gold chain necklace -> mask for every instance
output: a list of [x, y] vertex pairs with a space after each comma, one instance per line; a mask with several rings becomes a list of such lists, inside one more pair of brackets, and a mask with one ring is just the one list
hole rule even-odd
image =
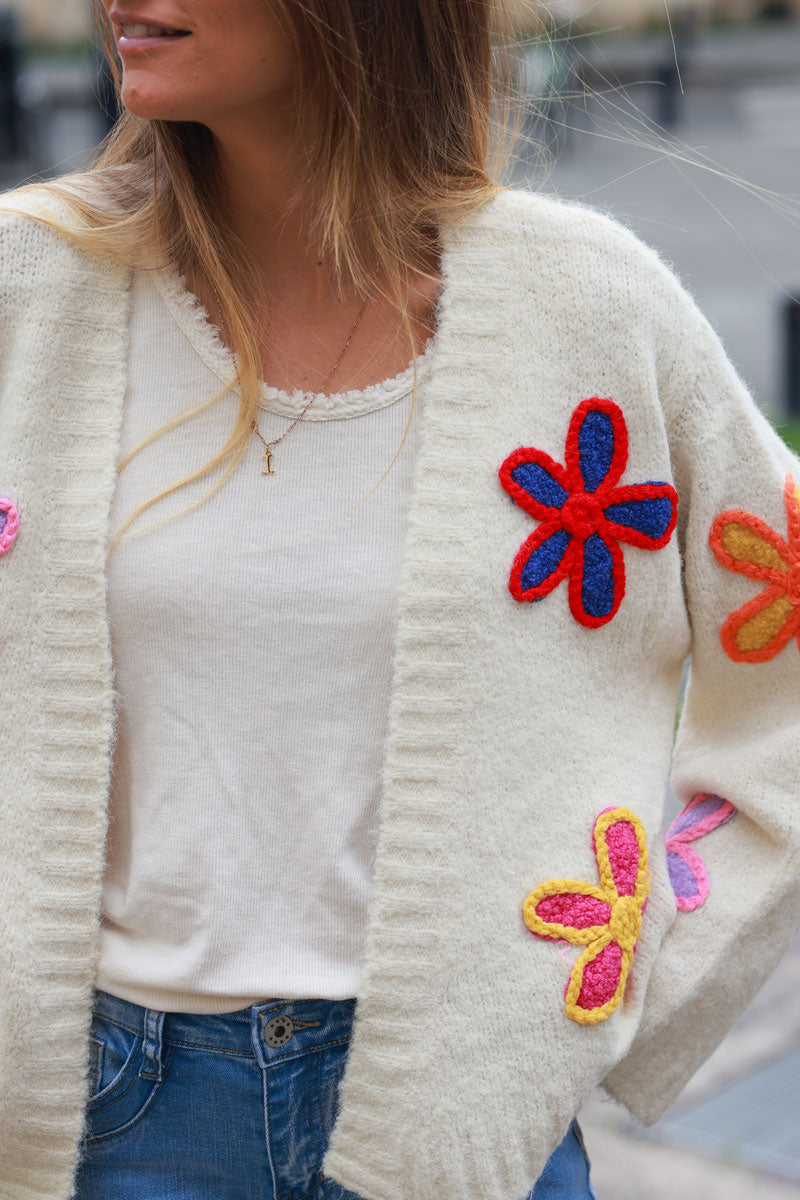
[[[261, 434], [256, 420], [251, 421], [251, 427], [265, 446], [264, 458], [265, 462], [265, 467], [261, 474], [271, 475], [275, 473], [271, 463], [274, 457], [272, 448], [285, 438], [304, 416], [313, 403], [317, 396], [323, 392], [340, 364], [364, 313], [367, 303], [365, 299], [339, 356], [328, 375], [321, 385], [318, 392], [312, 395], [310, 399], [303, 409], [288, 428], [277, 438], [267, 442]], [[218, 292], [212, 281], [214, 293], [226, 343], [230, 343], [229, 336]]]

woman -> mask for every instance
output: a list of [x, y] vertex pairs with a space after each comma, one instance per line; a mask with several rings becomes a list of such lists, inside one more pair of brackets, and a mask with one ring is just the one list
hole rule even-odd
[[[359, 0], [142, 0], [136, 13], [104, 1], [97, 20], [121, 55], [124, 118], [93, 172], [4, 195], [0, 220], [0, 609], [6, 729], [2, 774], [0, 1192], [5, 1200], [115, 1197], [508, 1200], [593, 1196], [576, 1111], [598, 1083], [645, 1121], [657, 1120], [767, 977], [797, 927], [799, 827], [794, 706], [800, 614], [800, 465], [759, 414], [715, 336], [674, 274], [627, 230], [593, 210], [499, 187], [488, 176], [493, 14], [481, 0], [411, 0], [377, 10]], [[665, 844], [661, 824], [680, 672], [691, 649], [692, 669], [671, 775], [685, 809]], [[162, 519], [136, 523], [152, 503]]]

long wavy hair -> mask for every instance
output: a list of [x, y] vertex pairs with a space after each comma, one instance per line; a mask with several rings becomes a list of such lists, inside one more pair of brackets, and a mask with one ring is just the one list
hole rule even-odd
[[[304, 176], [290, 204], [301, 201], [310, 214], [309, 237], [329, 257], [337, 295], [348, 282], [363, 299], [387, 299], [396, 311], [414, 363], [413, 415], [417, 386], [417, 345], [406, 299], [410, 272], [429, 277], [443, 226], [483, 206], [505, 186], [497, 181], [510, 156], [515, 134], [511, 40], [503, 0], [268, 0], [288, 38], [296, 60], [295, 134]], [[220, 488], [245, 451], [259, 404], [261, 339], [269, 335], [270, 298], [250, 265], [248, 249], [225, 220], [223, 185], [212, 133], [200, 123], [141, 118], [122, 109], [120, 68], [112, 24], [99, 0], [90, 0], [99, 43], [110, 67], [122, 113], [88, 169], [17, 189], [49, 192], [66, 204], [77, 223], [68, 226], [51, 217], [37, 216], [88, 249], [134, 267], [170, 266], [216, 288], [237, 371], [219, 394], [153, 432], [120, 465], [120, 470], [151, 441], [238, 386], [240, 400], [236, 422], [225, 445], [210, 462], [139, 506], [113, 540], [148, 506], [234, 457], [227, 471], [203, 500]]]

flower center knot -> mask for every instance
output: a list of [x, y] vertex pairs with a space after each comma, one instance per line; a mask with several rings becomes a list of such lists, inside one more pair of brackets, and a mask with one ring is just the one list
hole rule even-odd
[[613, 937], [623, 949], [632, 949], [638, 938], [642, 922], [641, 907], [638, 901], [632, 896], [620, 896], [613, 905], [609, 923], [610, 931]]
[[789, 601], [794, 605], [800, 605], [800, 561], [795, 561], [791, 566], [788, 573], [787, 594]]
[[604, 519], [602, 509], [596, 497], [586, 492], [576, 492], [568, 497], [561, 509], [561, 523], [565, 531], [571, 535], [584, 540], [588, 538], [597, 531]]

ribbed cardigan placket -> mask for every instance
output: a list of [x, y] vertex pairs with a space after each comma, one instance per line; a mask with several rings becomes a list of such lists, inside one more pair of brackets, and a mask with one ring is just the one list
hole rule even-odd
[[[17, 468], [20, 529], [13, 553], [24, 556], [26, 539], [36, 539], [36, 561], [44, 564], [37, 595], [20, 597], [35, 631], [29, 679], [31, 725], [21, 731], [27, 742], [26, 766], [31, 783], [20, 795], [20, 819], [27, 843], [26, 965], [30, 963], [30, 979], [3, 979], [4, 1027], [15, 1030], [14, 1044], [4, 1047], [3, 1066], [14, 1075], [16, 1137], [14, 1162], [4, 1165], [6, 1183], [20, 1178], [13, 1197], [68, 1197], [84, 1109], [89, 1023], [96, 962], [114, 715], [111, 650], [106, 611], [105, 555], [127, 376], [129, 271], [79, 254], [65, 243], [40, 258], [33, 253], [22, 286], [47, 299], [46, 316], [32, 328], [22, 314], [17, 334], [27, 353], [26, 385], [8, 399], [9, 418], [30, 424], [38, 454]], [[51, 368], [61, 360], [81, 366], [53, 377]], [[26, 792], [35, 797], [35, 811], [25, 811]], [[14, 696], [21, 710], [27, 698]]]
[[[414, 1181], [402, 1178], [398, 1158], [390, 1153], [398, 1138], [397, 1118], [405, 1096], [417, 1094], [425, 1074], [423, 1021], [431, 1006], [420, 1003], [442, 968], [441, 912], [458, 891], [450, 848], [462, 838], [454, 818], [465, 761], [461, 743], [468, 734], [461, 705], [462, 684], [470, 667], [469, 624], [470, 590], [463, 577], [475, 520], [471, 464], [477, 464], [484, 422], [494, 398], [498, 356], [508, 349], [502, 321], [504, 280], [496, 268], [496, 229], [487, 237], [478, 226], [492, 219], [486, 215], [450, 233], [442, 259], [443, 289], [440, 303], [437, 353], [428, 383], [400, 586], [388, 738], [382, 781], [381, 816], [361, 985], [347, 1071], [340, 1088], [342, 1104], [322, 1170], [352, 1189], [382, 1200], [397, 1200], [417, 1193]], [[475, 318], [475, 296], [481, 295], [481, 316]]]
[[[33, 481], [47, 462], [48, 489], [37, 520], [35, 486], [23, 511], [18, 553], [28, 530], [45, 547], [48, 566], [36, 604], [43, 664], [31, 682], [41, 699], [30, 764], [36, 778], [37, 812], [30, 821], [30, 868], [35, 877], [29, 931], [36, 971], [25, 993], [33, 1008], [16, 1013], [17, 1069], [47, 1084], [35, 1094], [19, 1089], [19, 1197], [68, 1197], [84, 1109], [90, 1011], [97, 959], [115, 701], [106, 596], [106, 557], [127, 377], [130, 271], [77, 253], [66, 245], [47, 260], [49, 278], [28, 277], [29, 286], [52, 290], [48, 323], [82, 369], [61, 374], [35, 437], [42, 451], [30, 472]], [[469, 528], [470, 495], [462, 464], [471, 462], [481, 439], [478, 414], [490, 401], [493, 357], [502, 351], [502, 330], [497, 327], [503, 283], [493, 268], [492, 241], [468, 225], [445, 235], [435, 370], [427, 387], [398, 608], [389, 737], [384, 767], [378, 844], [353, 1058], [331, 1161], [375, 1173], [375, 1187], [383, 1187], [379, 1156], [371, 1148], [391, 1142], [392, 1102], [414, 1069], [415, 999], [434, 968], [437, 938], [425, 921], [447, 883], [441, 848], [456, 833], [448, 828], [451, 794], [459, 779], [459, 677], [470, 668], [465, 638], [468, 597], [457, 576]], [[462, 320], [462, 306], [479, 289], [486, 302], [483, 320]], [[399, 1194], [386, 1161], [386, 1197]], [[23, 995], [5, 997], [13, 1006]]]

